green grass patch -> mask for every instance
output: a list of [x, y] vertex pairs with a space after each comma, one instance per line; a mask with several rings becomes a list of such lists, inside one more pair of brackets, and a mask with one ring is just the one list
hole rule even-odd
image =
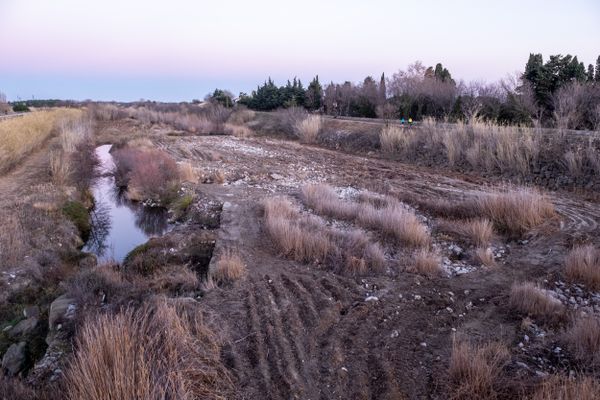
[[91, 230], [91, 221], [88, 210], [81, 202], [75, 201], [69, 201], [64, 204], [62, 209], [63, 213], [73, 222], [79, 231], [80, 235], [84, 242], [88, 240]]

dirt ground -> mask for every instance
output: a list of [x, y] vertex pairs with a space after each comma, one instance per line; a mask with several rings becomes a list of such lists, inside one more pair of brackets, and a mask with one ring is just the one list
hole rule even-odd
[[[234, 285], [209, 291], [201, 301], [218, 317], [229, 343], [223, 355], [237, 382], [237, 398], [308, 399], [350, 399], [448, 398], [447, 373], [453, 337], [457, 335], [475, 342], [501, 341], [508, 344], [512, 354], [511, 364], [505, 370], [511, 381], [504, 394], [508, 399], [523, 395], [533, 383], [558, 369], [568, 373], [568, 362], [557, 361], [554, 352], [556, 337], [550, 326], [543, 335], [527, 335], [520, 326], [522, 320], [507, 307], [510, 286], [514, 281], [534, 280], [549, 289], [562, 284], [559, 274], [565, 254], [575, 241], [597, 241], [600, 206], [572, 193], [549, 193], [560, 215], [560, 221], [550, 221], [541, 228], [514, 242], [500, 238], [496, 243], [498, 266], [490, 268], [453, 261], [447, 264], [448, 276], [430, 279], [403, 271], [402, 260], [394, 260], [397, 249], [391, 243], [384, 243], [390, 263], [386, 273], [358, 278], [340, 276], [313, 265], [305, 265], [287, 260], [280, 256], [262, 229], [261, 198], [282, 194], [298, 198], [299, 188], [306, 183], [325, 182], [344, 191], [366, 189], [381, 193], [410, 193], [422, 198], [458, 199], [476, 191], [492, 189], [483, 179], [334, 151], [295, 142], [262, 137], [244, 139], [228, 136], [168, 136], [158, 139], [158, 145], [180, 161], [188, 161], [206, 174], [221, 170], [226, 176], [226, 184], [200, 185], [199, 190], [224, 203], [215, 254], [233, 247], [241, 253], [248, 267], [248, 277]], [[442, 252], [448, 253], [449, 242], [437, 234], [434, 239]], [[597, 295], [587, 293], [593, 312], [599, 312]], [[434, 219], [425, 212], [419, 211], [431, 227]]]

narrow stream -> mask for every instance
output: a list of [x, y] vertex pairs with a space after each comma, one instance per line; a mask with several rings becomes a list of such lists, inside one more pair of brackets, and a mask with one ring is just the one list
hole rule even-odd
[[113, 261], [122, 262], [126, 255], [135, 247], [146, 242], [149, 238], [162, 235], [168, 230], [168, 219], [166, 210], [161, 208], [147, 208], [140, 204], [129, 201], [120, 191], [115, 184], [115, 180], [111, 173], [114, 167], [114, 162], [110, 151], [112, 144], [96, 147], [96, 154], [100, 162], [97, 173], [91, 189], [95, 200], [95, 206], [91, 213], [92, 223], [92, 232], [83, 250], [95, 254], [100, 262]]

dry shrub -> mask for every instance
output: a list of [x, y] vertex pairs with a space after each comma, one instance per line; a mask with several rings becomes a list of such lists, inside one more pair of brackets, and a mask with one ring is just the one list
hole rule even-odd
[[302, 187], [301, 191], [301, 195], [303, 202], [315, 210], [317, 213], [331, 216], [335, 218], [350, 220], [356, 218], [358, 211], [358, 205], [341, 200], [331, 186], [324, 184], [310, 184]]
[[232, 283], [242, 278], [246, 272], [246, 266], [240, 255], [235, 252], [227, 251], [220, 256], [212, 273], [212, 277], [215, 282], [219, 284], [228, 283]]
[[197, 172], [194, 168], [191, 163], [187, 162], [182, 162], [180, 163], [179, 164], [179, 170], [181, 179], [186, 182], [194, 183], [194, 184], [198, 183], [199, 177]]
[[562, 303], [545, 290], [530, 282], [525, 283], [517, 284], [512, 285], [510, 293], [509, 303], [512, 308], [521, 313], [544, 318], [552, 318], [563, 315], [565, 309]]
[[147, 280], [147, 282], [140, 282], [139, 286], [145, 285], [150, 289], [155, 292], [183, 293], [195, 291], [200, 287], [200, 281], [196, 273], [186, 266], [182, 265], [176, 265], [163, 268]]
[[68, 398], [73, 400], [128, 399], [198, 399], [224, 399], [231, 382], [225, 367], [220, 362], [220, 341], [203, 320], [203, 316], [194, 301], [158, 299], [136, 311], [128, 309], [116, 315], [101, 315], [88, 320], [79, 331], [76, 354], [66, 376]]
[[72, 172], [70, 164], [67, 158], [64, 153], [59, 151], [55, 151], [50, 153], [50, 172], [52, 179], [53, 183], [59, 186], [67, 185], [70, 179]]
[[285, 134], [292, 135], [297, 135], [296, 130], [296, 126], [308, 117], [308, 113], [305, 108], [301, 107], [294, 107], [296, 106], [277, 110], [275, 114], [281, 128]]
[[564, 161], [567, 169], [572, 176], [577, 177], [581, 175], [582, 171], [583, 155], [578, 152], [576, 153], [569, 149], [564, 155]]
[[416, 251], [413, 257], [413, 263], [408, 269], [409, 272], [417, 273], [423, 275], [430, 277], [438, 276], [442, 274], [443, 270], [441, 266], [441, 259], [440, 255], [436, 253], [426, 249], [421, 249]]
[[210, 181], [219, 184], [223, 184], [226, 182], [226, 178], [225, 173], [221, 170], [217, 170], [213, 172], [210, 177]]
[[239, 126], [247, 123], [251, 121], [255, 118], [256, 114], [255, 112], [244, 107], [238, 107], [230, 116], [228, 120], [229, 124], [237, 125]]
[[475, 257], [477, 261], [486, 266], [493, 266], [495, 265], [495, 261], [493, 253], [491, 248], [487, 247], [480, 247], [475, 250]]
[[570, 251], [565, 260], [565, 274], [567, 278], [573, 281], [582, 283], [594, 290], [600, 289], [600, 252], [592, 245], [586, 245], [584, 246], [576, 247]]
[[492, 220], [497, 228], [512, 235], [520, 235], [554, 217], [556, 214], [554, 206], [547, 198], [535, 189], [523, 188], [503, 192], [483, 193], [477, 196], [473, 201], [473, 205], [481, 215], [485, 216]]
[[0, 121], [0, 158], [0, 174], [4, 173], [15, 166], [20, 161], [34, 150], [40, 147], [40, 145], [58, 131], [58, 126], [61, 121], [75, 120], [81, 117], [82, 111], [73, 109], [57, 109], [50, 111], [40, 111], [30, 113], [22, 117], [9, 119]]
[[466, 232], [476, 246], [480, 247], [489, 245], [490, 242], [494, 234], [493, 225], [488, 219], [474, 219], [466, 222], [465, 227]]
[[564, 336], [564, 340], [572, 354], [579, 360], [586, 363], [587, 365], [600, 366], [600, 318], [591, 316], [589, 317], [579, 317]]
[[452, 352], [450, 361], [449, 374], [453, 388], [452, 399], [493, 399], [498, 397], [499, 388], [499, 380], [504, 366], [510, 358], [509, 352], [505, 345], [496, 342], [483, 345], [472, 345], [468, 342], [459, 340], [455, 338], [453, 341]]
[[297, 135], [301, 142], [306, 143], [315, 143], [319, 133], [321, 130], [323, 122], [321, 116], [313, 115], [309, 115], [304, 119], [300, 121], [295, 124], [295, 131]]
[[248, 137], [253, 135], [253, 131], [251, 128], [241, 125], [225, 124], [224, 131], [225, 134], [243, 138]]
[[598, 400], [600, 392], [600, 383], [595, 379], [591, 377], [584, 377], [575, 379], [563, 376], [554, 375], [545, 380], [535, 392], [532, 400]]
[[396, 154], [405, 155], [411, 146], [414, 139], [414, 135], [403, 128], [396, 125], [388, 125], [383, 127], [380, 133], [380, 144], [383, 151], [390, 154]]
[[119, 267], [113, 264], [101, 264], [92, 268], [81, 271], [68, 281], [67, 286], [67, 291], [70, 297], [75, 298], [80, 305], [98, 304], [103, 300], [114, 303], [120, 303], [116, 300], [129, 290], [129, 286], [123, 278], [122, 274], [119, 270]]
[[179, 182], [179, 170], [177, 165], [173, 158], [164, 151], [155, 149], [144, 150], [128, 148], [116, 150], [113, 155], [115, 162], [115, 173], [117, 180], [121, 185], [126, 186], [130, 189], [130, 193], [139, 193], [140, 198], [137, 200], [152, 199], [166, 203], [170, 201]]

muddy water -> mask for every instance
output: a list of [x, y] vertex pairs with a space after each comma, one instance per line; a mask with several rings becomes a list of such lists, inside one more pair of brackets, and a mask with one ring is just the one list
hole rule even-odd
[[162, 235], [168, 230], [168, 222], [166, 210], [157, 208], [149, 208], [137, 203], [132, 202], [127, 199], [115, 184], [115, 180], [111, 173], [114, 167], [113, 157], [110, 153], [111, 145], [101, 145], [95, 149], [100, 162], [97, 176], [91, 188], [95, 199], [95, 206], [91, 213], [92, 221], [92, 233], [83, 250], [96, 254], [100, 262], [111, 261], [122, 262], [128, 252], [137, 246], [146, 242], [149, 238]]

